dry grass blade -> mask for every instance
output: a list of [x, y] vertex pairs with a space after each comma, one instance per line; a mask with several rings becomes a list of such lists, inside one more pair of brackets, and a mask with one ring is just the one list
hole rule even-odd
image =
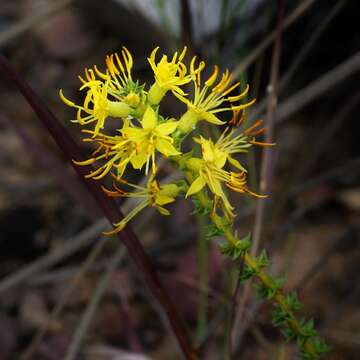
[[[300, 49], [295, 58], [280, 80], [279, 83], [279, 93], [282, 94], [286, 87], [290, 82], [294, 75], [315, 45], [317, 45], [319, 40], [329, 26], [332, 22], [337, 16], [343, 8], [347, 1], [348, 0], [339, 0], [324, 18], [314, 31], [311, 36], [306, 42]], [[251, 119], [256, 119], [263, 114], [266, 107], [266, 97], [260, 101], [254, 110], [251, 114]]]
[[[248, 68], [267, 48], [274, 41], [276, 37], [276, 31], [272, 31], [241, 63], [233, 70], [234, 79], [238, 77], [241, 73], [245, 72]], [[290, 26], [298, 19], [307, 12], [316, 0], [305, 0], [307, 1], [302, 1], [294, 11], [285, 18], [283, 28], [285, 30]]]
[[32, 263], [9, 275], [0, 281], [0, 293], [1, 293], [16, 285], [23, 283], [32, 276], [37, 273], [56, 264], [65, 258], [88, 246], [94, 242], [94, 241], [105, 228], [108, 222], [104, 220], [100, 220], [71, 239], [68, 239], [65, 245], [56, 249], [50, 253], [41, 257]]
[[5, 45], [18, 36], [24, 33], [32, 27], [42, 22], [47, 19], [53, 14], [55, 14], [63, 8], [69, 5], [75, 0], [61, 0], [47, 6], [46, 9], [40, 12], [17, 23], [0, 33], [0, 47]]
[[[104, 193], [99, 182], [84, 177], [91, 171], [91, 166], [76, 166], [72, 160], [75, 159], [80, 161], [85, 160], [79, 148], [65, 128], [50, 111], [45, 104], [22, 78], [17, 73], [3, 56], [0, 56], [0, 70], [14, 83], [33, 109], [73, 167], [85, 186], [93, 196], [106, 217], [112, 224], [117, 222], [124, 217], [113, 200], [109, 199]], [[157, 274], [137, 237], [129, 226], [117, 235], [126, 247], [130, 256], [142, 274], [144, 279], [152, 294], [161, 306], [169, 322], [186, 359], [193, 359], [196, 355], [184, 326], [178, 315], [173, 303], [160, 281]]]
[[343, 107], [339, 111], [335, 113], [333, 117], [327, 121], [327, 126], [321, 129], [321, 131], [316, 143], [310, 144], [309, 145], [304, 157], [303, 161], [300, 161], [301, 166], [299, 167], [298, 171], [295, 171], [295, 178], [299, 181], [303, 180], [311, 171], [315, 166], [320, 157], [325, 151], [327, 147], [330, 143], [337, 133], [339, 129], [343, 124], [347, 118], [349, 118], [353, 111], [358, 105], [360, 101], [360, 91], [356, 93], [345, 102]]
[[[269, 90], [266, 121], [267, 130], [265, 136], [265, 143], [274, 143], [274, 128], [276, 113], [278, 90], [279, 67], [282, 45], [282, 34], [284, 27], [284, 21], [283, 17], [285, 4], [283, 0], [278, 0], [278, 16], [276, 34], [276, 39], [273, 52], [270, 71]], [[270, 192], [272, 181], [274, 168], [273, 149], [264, 147], [262, 154], [260, 181], [260, 193], [265, 194]], [[255, 214], [255, 220], [252, 238], [251, 255], [256, 257], [258, 250], [263, 228], [266, 200], [264, 199], [258, 199]], [[251, 282], [248, 282], [245, 287], [243, 296], [237, 310], [234, 314], [235, 319], [232, 334], [232, 342], [237, 344], [238, 336], [242, 333], [241, 326], [247, 300], [250, 295], [250, 290]], [[238, 283], [241, 281], [239, 277]], [[237, 296], [236, 292], [233, 296]], [[237, 285], [237, 289], [240, 287]]]
[[360, 70], [360, 52], [358, 52], [353, 55], [331, 70], [300, 90], [295, 94], [287, 99], [284, 103], [279, 105], [276, 122], [278, 123], [283, 121], [316, 99], [324, 93], [338, 84], [345, 79], [356, 73]]
[[38, 331], [34, 338], [30, 344], [21, 356], [21, 360], [29, 360], [33, 358], [33, 355], [37, 348], [39, 346], [47, 332], [49, 324], [53, 321], [58, 318], [64, 307], [68, 301], [71, 295], [79, 285], [80, 282], [96, 259], [100, 254], [104, 248], [106, 244], [108, 239], [104, 239], [101, 241], [96, 243], [96, 244], [92, 249], [90, 253], [75, 276], [65, 290], [60, 296], [54, 308], [51, 313], [47, 323], [42, 326]]
[[70, 360], [75, 359], [79, 351], [81, 345], [91, 324], [93, 318], [96, 312], [99, 303], [102, 297], [105, 292], [110, 279], [113, 272], [119, 264], [123, 258], [125, 254], [124, 249], [118, 249], [110, 260], [108, 264], [107, 268], [105, 272], [102, 276], [91, 299], [86, 308], [78, 325], [70, 345], [64, 358], [66, 360]]

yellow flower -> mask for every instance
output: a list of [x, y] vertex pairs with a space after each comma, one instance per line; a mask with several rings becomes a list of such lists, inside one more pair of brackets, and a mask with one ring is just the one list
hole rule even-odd
[[86, 125], [95, 122], [94, 136], [98, 135], [99, 131], [104, 128], [105, 120], [110, 116], [120, 118], [127, 118], [133, 109], [126, 103], [119, 101], [112, 101], [108, 99], [109, 90], [110, 84], [109, 80], [104, 82], [97, 80], [93, 70], [91, 69], [86, 69], [85, 72], [86, 80], [82, 79], [83, 84], [79, 90], [87, 89], [87, 93], [82, 106], [78, 105], [66, 98], [60, 89], [60, 99], [67, 105], [77, 109], [77, 118], [72, 122], [77, 122], [82, 125]]
[[264, 197], [249, 190], [246, 185], [246, 175], [244, 171], [239, 172], [241, 173], [230, 172], [223, 169], [228, 158], [228, 154], [226, 152], [222, 151], [210, 140], [209, 141], [201, 137], [197, 140], [201, 144], [202, 152], [202, 159], [192, 158], [188, 160], [188, 167], [198, 175], [189, 188], [187, 192], [186, 197], [190, 196], [197, 193], [207, 186], [214, 195], [214, 210], [216, 206], [219, 198], [222, 202], [224, 214], [230, 218], [234, 216], [233, 209], [224, 191], [222, 184], [235, 191], [241, 193], [247, 193], [259, 197]]
[[[216, 142], [215, 147], [220, 151], [225, 153], [228, 161], [231, 165], [244, 172], [248, 171], [241, 165], [239, 161], [233, 158], [232, 154], [248, 152], [249, 148], [254, 145], [263, 146], [273, 146], [276, 144], [257, 141], [256, 137], [266, 131], [266, 128], [261, 127], [263, 120], [257, 120], [254, 124], [240, 133], [238, 133], [238, 129], [227, 126]], [[242, 110], [234, 110], [232, 120], [228, 123], [239, 127], [244, 122], [245, 118]], [[194, 140], [199, 143], [198, 139]]]
[[146, 207], [154, 207], [163, 215], [170, 215], [170, 212], [163, 206], [174, 202], [180, 191], [180, 188], [175, 184], [169, 184], [161, 185], [151, 176], [147, 183], [146, 187], [136, 185], [122, 181], [125, 184], [135, 189], [135, 192], [126, 192], [119, 188], [114, 184], [115, 191], [110, 191], [104, 188], [104, 191], [110, 196], [117, 197], [139, 198], [143, 200], [123, 219], [117, 223], [114, 223], [115, 229], [104, 234], [113, 235], [124, 229], [127, 223], [132, 219]]
[[[116, 171], [115, 175], [116, 179], [120, 179], [122, 177], [125, 170], [132, 157], [136, 155], [136, 148], [134, 143], [130, 142], [121, 135], [111, 136], [100, 134], [94, 137], [82, 139], [85, 142], [95, 142], [98, 144], [98, 148], [93, 153], [91, 158], [85, 161], [74, 161], [75, 164], [80, 165], [91, 165], [100, 161], [105, 161], [101, 166], [84, 177], [96, 179], [97, 180], [103, 178], [112, 170]], [[88, 133], [93, 135], [93, 131], [83, 131]], [[125, 123], [124, 128], [128, 127]], [[121, 146], [117, 145], [121, 144]]]
[[182, 61], [185, 56], [187, 49], [185, 46], [178, 57], [178, 52], [175, 52], [170, 62], [169, 63], [167, 55], [163, 55], [160, 61], [156, 64], [156, 54], [159, 48], [157, 46], [152, 52], [148, 60], [151, 67], [154, 73], [155, 81], [148, 93], [148, 99], [151, 104], [158, 104], [166, 93], [166, 92], [170, 90], [174, 93], [178, 93], [182, 95], [185, 95], [184, 91], [179, 87], [190, 82], [193, 76], [204, 67], [204, 63], [202, 61], [197, 69], [194, 68], [195, 56], [192, 61], [192, 72], [188, 74], [186, 66]]
[[[213, 73], [205, 82], [203, 86], [201, 83], [201, 73], [202, 69], [193, 77], [194, 87], [194, 96], [193, 100], [190, 100], [180, 93], [174, 93], [178, 98], [187, 105], [188, 109], [186, 113], [182, 117], [179, 122], [179, 130], [183, 133], [187, 133], [191, 131], [198, 121], [205, 120], [218, 126], [225, 123], [219, 119], [216, 114], [225, 111], [232, 111], [244, 109], [252, 105], [255, 101], [255, 99], [243, 104], [234, 105], [235, 103], [245, 97], [249, 90], [248, 84], [243, 92], [235, 96], [226, 96], [240, 85], [239, 81], [231, 86], [232, 76], [228, 70], [223, 73], [218, 83], [214, 85], [218, 77], [218, 67], [215, 65]], [[229, 102], [231, 106], [223, 107], [219, 107], [225, 102]]]
[[[130, 160], [135, 169], [141, 169], [146, 163], [145, 172], [147, 175], [151, 162], [153, 175], [156, 171], [155, 152], [158, 151], [167, 157], [181, 154], [173, 145], [173, 138], [169, 135], [174, 132], [177, 126], [177, 122], [173, 121], [168, 121], [159, 124], [158, 120], [158, 116], [152, 108], [148, 106], [141, 121], [140, 120], [141, 127], [132, 127], [130, 126], [122, 129], [121, 132], [124, 138], [129, 142], [135, 144], [136, 151], [136, 155], [132, 156]], [[112, 148], [114, 149], [121, 148], [124, 143], [120, 143]]]
[[138, 82], [134, 82], [132, 78], [133, 59], [131, 54], [126, 47], [122, 47], [121, 56], [117, 53], [107, 55], [105, 60], [107, 71], [105, 72], [100, 71], [96, 65], [94, 67], [95, 73], [104, 81], [109, 82], [109, 94], [117, 100], [125, 103], [133, 108], [136, 108], [143, 102], [145, 94], [143, 90], [143, 86], [139, 86]]

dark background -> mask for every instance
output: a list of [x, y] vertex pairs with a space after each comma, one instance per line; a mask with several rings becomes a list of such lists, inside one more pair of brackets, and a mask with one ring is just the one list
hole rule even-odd
[[[266, 210], [262, 245], [271, 251], [272, 273], [287, 276], [285, 290], [297, 289], [304, 306], [303, 314], [314, 319], [318, 329], [333, 349], [328, 359], [358, 359], [360, 351], [359, 222], [360, 200], [359, 91], [359, 6], [357, 1], [323, 1], [317, 0], [282, 33], [279, 81], [297, 64], [284, 86], [280, 87], [275, 122], [274, 178], [269, 206]], [[97, 235], [74, 250], [79, 235], [98, 224], [98, 235], [104, 228], [100, 215], [82, 191], [72, 171], [30, 108], [11, 83], [0, 76], [0, 283], [0, 359], [18, 359], [34, 341], [34, 336], [46, 325], [47, 331], [31, 359], [63, 359], [84, 311], [90, 302], [118, 245], [110, 240], [100, 249]], [[81, 138], [79, 127], [70, 123], [74, 113], [59, 100], [58, 91], [61, 87], [69, 98], [81, 101], [78, 77], [86, 66], [103, 65], [105, 56], [126, 46], [135, 57], [134, 77], [150, 85], [153, 80], [146, 58], [157, 44], [167, 54], [187, 44], [190, 54], [202, 57], [210, 68], [214, 64], [233, 70], [251, 56], [276, 27], [279, 10], [277, 1], [250, 0], [236, 1], [70, 1], [59, 10], [51, 0], [2, 0], [0, 6], [0, 50], [26, 79], [77, 140]], [[197, 344], [201, 345], [203, 359], [223, 359], [226, 325], [236, 269], [221, 256], [215, 241], [209, 244], [209, 286], [204, 289], [199, 286], [199, 251], [196, 244], [198, 224], [191, 215], [192, 204], [179, 200], [172, 208], [172, 217], [164, 218], [150, 210], [134, 223], [134, 228], [153, 260]], [[143, 353], [153, 359], [181, 359], [178, 350], [141, 280], [126, 258], [114, 269], [80, 348], [78, 359], [129, 359], [123, 352]], [[236, 347], [236, 359], [291, 359], [295, 351], [271, 325], [269, 304], [257, 303], [251, 294], [246, 306], [249, 322], [241, 326], [243, 333]], [[266, 119], [266, 102], [273, 48], [272, 41], [238, 76], [244, 83], [248, 82], [258, 103], [248, 113], [249, 119], [260, 117]], [[237, 225], [241, 234], [253, 231], [255, 200], [237, 196], [233, 200], [238, 210]], [[251, 169], [250, 184], [256, 190], [258, 186], [261, 152], [257, 151], [247, 159]], [[67, 248], [73, 249], [56, 261], [32, 273], [29, 268], [56, 251]], [[168, 95], [163, 104], [163, 113], [178, 116], [185, 109]], [[198, 328], [198, 305], [205, 297], [209, 303], [208, 321], [205, 327]], [[310, 1], [279, 1], [283, 9], [283, 22], [299, 6]], [[52, 310], [76, 278], [78, 282], [69, 296], [65, 296], [61, 312], [57, 317], [51, 316]], [[26, 275], [21, 280], [13, 277], [23, 268]], [[171, 166], [163, 168], [164, 176], [172, 173]], [[141, 354], [130, 359], [145, 359]], [[91, 148], [84, 144], [84, 154]]]

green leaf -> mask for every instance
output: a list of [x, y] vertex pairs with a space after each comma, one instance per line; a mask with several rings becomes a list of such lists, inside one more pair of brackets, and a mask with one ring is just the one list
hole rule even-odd
[[303, 306], [299, 300], [297, 296], [296, 292], [290, 292], [290, 293], [286, 295], [285, 300], [286, 303], [289, 309], [289, 310], [294, 311], [301, 309]]
[[314, 327], [314, 320], [312, 319], [309, 320], [305, 322], [303, 319], [301, 322], [301, 331], [303, 335], [304, 338], [314, 337], [318, 335], [318, 334]]
[[272, 315], [272, 322], [274, 325], [274, 326], [278, 327], [286, 325], [287, 321], [290, 320], [291, 316], [288, 311], [287, 311], [280, 307], [277, 307], [273, 310]]
[[221, 246], [221, 250], [224, 255], [233, 259], [234, 260], [238, 259], [244, 255], [250, 249], [251, 245], [250, 238], [251, 238], [251, 234], [247, 234], [243, 239], [239, 239], [234, 243], [232, 243], [228, 242], [222, 245]]
[[244, 282], [251, 278], [252, 277], [257, 274], [257, 270], [249, 267], [245, 265], [241, 274], [239, 274], [239, 278], [240, 282]]
[[267, 253], [265, 249], [263, 249], [260, 254], [256, 259], [258, 268], [261, 269], [269, 266], [270, 265], [270, 261], [267, 255]]
[[202, 204], [200, 200], [199, 200], [195, 197], [193, 197], [192, 200], [194, 205], [194, 209], [192, 213], [192, 214], [209, 215], [212, 209], [212, 202], [209, 202], [209, 205], [205, 207]]
[[219, 228], [214, 224], [211, 224], [207, 226], [206, 225], [207, 231], [205, 236], [207, 240], [209, 240], [214, 237], [219, 236], [225, 235], [224, 234], [223, 230]]
[[260, 283], [255, 286], [257, 290], [257, 298], [260, 299], [266, 299], [268, 300], [273, 299], [277, 292], [282, 288], [284, 280], [281, 278], [275, 278], [271, 287], [267, 286], [262, 283]]

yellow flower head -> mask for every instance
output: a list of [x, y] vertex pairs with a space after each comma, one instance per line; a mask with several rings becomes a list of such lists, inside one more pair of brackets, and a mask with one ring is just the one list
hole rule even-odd
[[[151, 163], [153, 175], [156, 171], [155, 154], [156, 150], [167, 157], [181, 154], [173, 145], [173, 139], [170, 135], [174, 132], [177, 126], [177, 122], [173, 121], [167, 121], [160, 124], [158, 116], [152, 108], [151, 106], [148, 106], [140, 123], [141, 127], [130, 126], [122, 129], [121, 132], [124, 138], [129, 142], [135, 144], [136, 151], [136, 155], [132, 156], [130, 160], [135, 169], [141, 169], [146, 163], [145, 172], [147, 175]], [[114, 149], [120, 148], [123, 144], [114, 145]]]
[[[192, 100], [190, 100], [182, 94], [178, 93], [175, 94], [179, 99], [187, 105], [188, 110], [180, 121], [179, 127], [182, 132], [190, 132], [198, 120], [205, 120], [218, 126], [225, 123], [219, 119], [216, 114], [221, 112], [230, 111], [234, 111], [244, 109], [250, 106], [256, 101], [255, 99], [243, 104], [235, 104], [240, 100], [246, 96], [249, 90], [249, 86], [247, 85], [244, 91], [235, 96], [229, 96], [227, 95], [239, 86], [239, 81], [231, 86], [232, 78], [231, 73], [227, 70], [221, 75], [220, 80], [216, 83], [218, 76], [218, 68], [216, 65], [212, 74], [202, 85], [201, 76], [202, 68], [193, 76], [194, 90], [194, 96]], [[224, 102], [230, 103], [230, 106], [220, 107]], [[193, 73], [193, 63], [190, 71]]]
[[76, 119], [72, 122], [77, 122], [81, 125], [86, 125], [95, 122], [94, 136], [98, 135], [100, 130], [104, 128], [105, 121], [109, 116], [121, 118], [126, 118], [132, 111], [131, 107], [125, 103], [120, 101], [112, 101], [108, 98], [110, 86], [109, 80], [104, 82], [97, 79], [93, 70], [91, 69], [85, 69], [85, 79], [81, 78], [83, 84], [79, 90], [87, 90], [83, 105], [77, 105], [72, 101], [66, 98], [60, 89], [60, 99], [67, 105], [77, 109], [77, 114]]
[[101, 72], [95, 64], [94, 69], [97, 76], [104, 81], [109, 82], [109, 94], [119, 101], [121, 101], [134, 108], [138, 107], [144, 99], [144, 94], [143, 87], [138, 84], [138, 82], [134, 82], [132, 78], [133, 59], [131, 54], [126, 47], [122, 47], [121, 55], [117, 53], [107, 55], [105, 60], [106, 66], [106, 72]]
[[111, 191], [103, 188], [107, 195], [114, 197], [119, 197], [138, 198], [142, 200], [126, 217], [119, 222], [114, 224], [115, 229], [104, 234], [108, 235], [112, 235], [124, 229], [127, 223], [146, 207], [154, 207], [163, 215], [170, 215], [170, 212], [163, 206], [173, 202], [174, 202], [180, 191], [180, 188], [175, 184], [170, 184], [160, 185], [158, 181], [151, 176], [147, 183], [146, 187], [136, 185], [123, 181], [121, 182], [134, 189], [134, 192], [125, 192], [114, 184], [113, 185], [115, 190]]
[[190, 167], [198, 173], [198, 177], [193, 181], [186, 194], [187, 197], [199, 192], [207, 185], [210, 190], [215, 196], [214, 206], [216, 206], [218, 199], [221, 199], [224, 213], [229, 217], [234, 217], [233, 209], [222, 187], [223, 184], [234, 191], [241, 193], [247, 193], [259, 197], [263, 196], [256, 194], [248, 189], [246, 185], [246, 175], [244, 171], [237, 173], [228, 171], [223, 169], [228, 158], [228, 154], [218, 148], [218, 146], [211, 141], [201, 137], [197, 141], [200, 143], [202, 151], [202, 159], [192, 158], [188, 161]]
[[[124, 137], [119, 135], [111, 136], [100, 134], [94, 137], [82, 139], [85, 142], [95, 142], [98, 146], [96, 150], [93, 153], [91, 158], [85, 161], [74, 161], [75, 164], [80, 165], [91, 165], [100, 162], [104, 163], [84, 177], [95, 179], [93, 180], [98, 180], [106, 176], [109, 172], [114, 171], [113, 175], [115, 175], [116, 179], [120, 179], [123, 175], [132, 157], [136, 155], [136, 151], [135, 144], [128, 141]], [[93, 131], [83, 131], [92, 135], [93, 135]], [[123, 125], [125, 129], [128, 125]]]
[[184, 91], [180, 87], [190, 82], [194, 75], [204, 67], [204, 63], [202, 61], [197, 69], [194, 68], [195, 56], [192, 61], [192, 72], [188, 74], [186, 65], [182, 61], [184, 58], [187, 50], [186, 46], [181, 53], [175, 52], [170, 62], [167, 55], [163, 55], [158, 63], [156, 63], [156, 54], [159, 48], [157, 46], [152, 52], [148, 60], [151, 67], [154, 73], [155, 79], [155, 83], [149, 91], [149, 101], [153, 104], [158, 104], [167, 91], [171, 90], [174, 94], [177, 93], [183, 95], [185, 95]]

